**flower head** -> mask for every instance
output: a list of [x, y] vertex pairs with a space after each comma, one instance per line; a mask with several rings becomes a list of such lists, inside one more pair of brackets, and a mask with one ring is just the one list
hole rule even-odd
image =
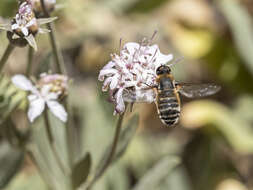
[[26, 91], [29, 91], [30, 93], [28, 96], [29, 104], [30, 102], [28, 113], [28, 117], [30, 121], [31, 122], [32, 122], [40, 115], [41, 115], [45, 108], [46, 105], [52, 113], [58, 118], [62, 121], [65, 122], [67, 121], [67, 114], [63, 106], [58, 102], [66, 93], [68, 78], [65, 76], [57, 74], [50, 75], [46, 74], [41, 74], [40, 78], [36, 84], [37, 85], [33, 85], [32, 82], [23, 75], [16, 75], [12, 78], [12, 82], [19, 88]]
[[[102, 90], [105, 91], [109, 90], [110, 94], [110, 99], [115, 105], [115, 113], [123, 113], [125, 109], [123, 94], [125, 90], [131, 90], [136, 91], [137, 98], [141, 99], [143, 95], [137, 91], [148, 87], [156, 85], [156, 68], [162, 65], [167, 63], [173, 59], [173, 55], [171, 54], [166, 55], [161, 53], [159, 49], [158, 45], [151, 45], [148, 43], [140, 43], [129, 42], [124, 45], [120, 52], [120, 55], [114, 54], [111, 55], [111, 60], [103, 68], [100, 72], [98, 78], [100, 81], [104, 81], [103, 85]], [[150, 93], [150, 97], [146, 97], [151, 103], [154, 99]], [[147, 96], [147, 94], [144, 95]]]
[[31, 33], [35, 35], [38, 31], [38, 24], [33, 11], [32, 12], [32, 8], [31, 4], [27, 3], [28, 2], [23, 2], [20, 6], [18, 12], [13, 20], [11, 27], [12, 31], [16, 33], [17, 35], [22, 36], [28, 36], [30, 32]]
[[10, 42], [14, 45], [22, 47], [28, 44], [34, 48], [36, 51], [37, 49], [37, 45], [34, 38], [37, 33], [43, 33], [50, 32], [50, 31], [46, 29], [40, 28], [40, 25], [44, 24], [49, 23], [55, 20], [57, 18], [44, 18], [38, 19], [36, 18], [32, 8], [32, 4], [27, 1], [21, 3], [19, 7], [18, 11], [15, 17], [10, 24], [0, 24], [0, 29], [7, 30], [7, 36]]

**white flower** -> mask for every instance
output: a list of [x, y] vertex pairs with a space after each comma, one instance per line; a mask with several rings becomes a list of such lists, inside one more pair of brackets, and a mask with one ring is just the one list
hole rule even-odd
[[[36, 50], [37, 50], [37, 45], [35, 41], [34, 36], [38, 33], [45, 33], [50, 32], [50, 31], [46, 29], [40, 28], [40, 25], [52, 22], [56, 19], [56, 17], [52, 18], [46, 18], [36, 19], [35, 15], [32, 9], [32, 5], [28, 2], [23, 2], [19, 7], [18, 11], [15, 17], [12, 21], [11, 24], [0, 24], [0, 29], [6, 30], [12, 33], [10, 41], [14, 43], [14, 42], [20, 39], [22, 39], [26, 40], [29, 44], [31, 46]], [[18, 43], [13, 44], [18, 46]]]
[[[104, 81], [102, 89], [103, 91], [107, 91], [109, 88], [110, 95], [110, 99], [115, 105], [115, 113], [123, 113], [125, 109], [124, 99], [123, 96], [124, 90], [136, 90], [136, 95], [139, 99], [144, 98], [141, 96], [146, 96], [149, 94], [145, 94], [138, 93], [138, 90], [146, 88], [150, 86], [156, 85], [156, 69], [160, 66], [167, 63], [173, 59], [173, 55], [171, 54], [166, 55], [161, 53], [159, 49], [158, 45], [142, 44], [131, 42], [125, 44], [120, 52], [120, 55], [114, 54], [111, 55], [112, 60], [106, 65], [103, 68], [100, 72], [98, 78], [100, 81]], [[154, 99], [151, 97], [147, 97], [151, 102]]]
[[[33, 9], [37, 15], [35, 16], [41, 16], [39, 15], [43, 12], [43, 8], [42, 8], [40, 0], [29, 0], [29, 1], [31, 4]], [[44, 0], [44, 3], [47, 11], [49, 12], [53, 11], [56, 5], [56, 0]]]
[[[58, 118], [62, 121], [65, 122], [67, 121], [67, 113], [64, 108], [58, 101], [58, 100], [63, 93], [63, 90], [53, 90], [55, 86], [54, 85], [53, 83], [39, 83], [38, 87], [34, 86], [30, 80], [28, 79], [23, 75], [14, 75], [16, 76], [12, 77], [12, 82], [19, 88], [26, 91], [30, 91], [28, 98], [30, 105], [29, 104], [28, 117], [31, 123], [32, 122], [39, 116], [40, 116], [45, 109], [46, 105], [52, 113]], [[44, 75], [40, 78], [43, 79]]]
[[12, 31], [21, 32], [25, 37], [29, 35], [29, 28], [33, 27], [35, 29], [33, 30], [38, 30], [38, 24], [34, 14], [32, 10], [32, 8], [31, 4], [27, 3], [28, 2], [23, 2], [20, 6], [18, 12], [15, 17], [14, 22], [11, 26]]

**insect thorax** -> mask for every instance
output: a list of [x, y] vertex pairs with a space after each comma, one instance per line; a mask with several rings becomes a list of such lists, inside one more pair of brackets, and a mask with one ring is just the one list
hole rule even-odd
[[174, 80], [170, 77], [166, 76], [161, 76], [160, 78], [159, 76], [159, 81], [158, 90], [169, 90], [169, 89], [173, 90], [175, 88], [174, 84]]

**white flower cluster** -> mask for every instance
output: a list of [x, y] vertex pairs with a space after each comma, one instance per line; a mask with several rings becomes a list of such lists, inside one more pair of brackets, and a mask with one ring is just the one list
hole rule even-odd
[[[159, 66], [167, 63], [173, 59], [173, 55], [171, 54], [166, 55], [161, 53], [159, 49], [158, 45], [149, 45], [149, 43], [144, 44], [144, 43], [138, 44], [140, 43], [129, 42], [124, 45], [120, 52], [120, 55], [114, 54], [111, 55], [112, 60], [106, 65], [103, 68], [100, 72], [98, 78], [100, 81], [104, 81], [102, 89], [103, 91], [107, 91], [109, 88], [110, 98], [115, 104], [115, 109], [114, 113], [123, 113], [125, 110], [125, 105], [123, 95], [124, 91], [129, 89], [134, 90], [138, 90], [146, 88], [149, 86], [153, 86], [156, 85], [156, 70]], [[150, 102], [154, 99], [150, 97]], [[140, 93], [139, 96], [143, 96]]]
[[37, 45], [35, 39], [35, 35], [38, 33], [45, 33], [50, 32], [49, 30], [41, 28], [40, 26], [44, 24], [49, 23], [55, 20], [56, 18], [57, 17], [49, 18], [41, 18], [37, 19], [34, 14], [32, 5], [30, 1], [25, 1], [20, 5], [17, 13], [15, 17], [12, 21], [11, 23], [5, 24], [0, 24], [0, 29], [2, 29], [8, 31], [7, 34], [8, 38], [13, 45], [22, 47], [28, 44], [36, 50], [37, 50]]
[[29, 34], [29, 29], [33, 29], [35, 31], [37, 30], [38, 32], [38, 26], [37, 21], [34, 14], [32, 9], [32, 5], [26, 2], [23, 2], [20, 6], [18, 12], [15, 17], [14, 22], [11, 26], [11, 29], [17, 33], [21, 33], [20, 32], [25, 36], [28, 36]]
[[16, 75], [12, 78], [12, 82], [19, 88], [23, 90], [28, 91], [31, 93], [28, 97], [29, 103], [30, 103], [28, 113], [28, 117], [30, 121], [31, 122], [32, 122], [39, 116], [40, 116], [45, 109], [46, 105], [52, 113], [58, 118], [62, 121], [65, 122], [67, 121], [67, 113], [62, 105], [58, 102], [60, 98], [61, 98], [65, 95], [67, 87], [68, 78], [66, 76], [57, 74], [50, 75], [46, 74], [41, 74], [40, 79], [37, 83], [35, 87], [32, 83], [32, 82], [23, 75]]

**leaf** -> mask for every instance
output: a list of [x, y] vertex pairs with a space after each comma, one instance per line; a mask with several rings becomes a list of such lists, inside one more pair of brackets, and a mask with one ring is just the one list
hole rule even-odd
[[21, 90], [17, 89], [11, 82], [9, 78], [3, 75], [0, 75], [0, 124], [2, 124], [15, 109], [19, 106], [20, 106], [24, 99], [26, 99], [26, 93]]
[[157, 189], [157, 187], [163, 180], [167, 178], [167, 177], [172, 171], [175, 167], [179, 165], [180, 161], [180, 160], [178, 157], [166, 156], [160, 161], [144, 175], [137, 185], [132, 189], [135, 190], [152, 190]]
[[9, 147], [11, 146], [7, 143], [3, 142], [0, 145], [0, 169], [1, 167], [0, 174], [0, 189], [4, 188], [10, 181], [12, 178], [19, 170], [20, 169], [24, 159], [24, 153], [16, 149]]
[[221, 132], [233, 148], [238, 152], [244, 154], [253, 153], [253, 131], [250, 123], [244, 120], [225, 106], [219, 103], [213, 101], [203, 100], [199, 100], [186, 104], [183, 108], [181, 122], [184, 127], [194, 129], [202, 127], [210, 124], [217, 128], [217, 130]]
[[252, 76], [253, 74], [253, 53], [252, 55], [253, 49], [253, 26], [251, 17], [246, 8], [242, 8], [244, 7], [240, 4], [240, 2], [233, 0], [234, 1], [228, 0], [218, 0], [217, 3], [224, 15], [231, 29], [237, 48], [239, 52], [244, 60], [246, 65], [251, 72]]
[[71, 174], [73, 188], [76, 189], [82, 184], [85, 182], [90, 172], [91, 164], [91, 158], [90, 153], [87, 153], [84, 157], [83, 159], [82, 159], [74, 165], [72, 172], [72, 176]]
[[[139, 120], [139, 117], [136, 113], [127, 123], [122, 133], [120, 134], [118, 143], [116, 149], [115, 153], [110, 164], [111, 165], [118, 159], [122, 156], [131, 140], [134, 135], [138, 125], [137, 124]], [[97, 167], [96, 168], [94, 176], [91, 183], [94, 183], [103, 175], [104, 169], [105, 166], [113, 145], [111, 143], [106, 149], [106, 150], [101, 158]]]

